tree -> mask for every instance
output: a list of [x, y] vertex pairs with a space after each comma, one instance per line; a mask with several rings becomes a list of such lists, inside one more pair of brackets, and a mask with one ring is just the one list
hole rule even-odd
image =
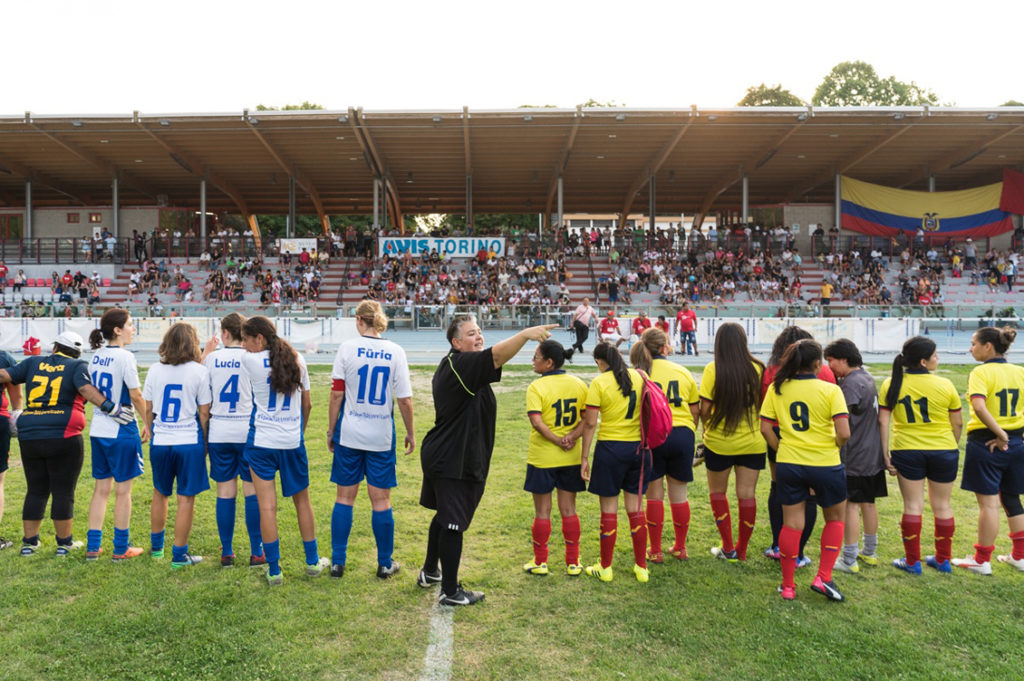
[[933, 105], [938, 103], [938, 97], [934, 92], [921, 88], [912, 81], [907, 83], [898, 80], [892, 76], [882, 79], [871, 65], [863, 61], [841, 62], [833, 68], [816, 90], [811, 103], [816, 106], [910, 106]]
[[1016, 100], [1009, 100], [999, 106], [1004, 107], [1019, 107], [1024, 106], [1024, 103]]
[[788, 90], [782, 88], [781, 84], [769, 87], [762, 83], [760, 85], [748, 87], [745, 97], [739, 101], [737, 106], [752, 107], [775, 106], [806, 106], [805, 102]]
[[581, 105], [585, 108], [610, 108], [623, 107], [627, 106], [626, 103], [618, 103], [614, 100], [610, 100], [607, 102], [600, 102], [592, 98], [590, 98]]
[[314, 110], [323, 110], [324, 106], [307, 101], [304, 101], [300, 104], [288, 104], [281, 107], [262, 105], [264, 104], [257, 104], [256, 111], [291, 111]]

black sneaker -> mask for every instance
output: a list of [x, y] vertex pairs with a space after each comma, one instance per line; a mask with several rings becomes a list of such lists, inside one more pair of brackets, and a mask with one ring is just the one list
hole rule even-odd
[[400, 564], [396, 561], [392, 560], [390, 566], [384, 567], [386, 566], [379, 565], [376, 572], [376, 576], [381, 579], [386, 579], [398, 573], [400, 569]]
[[449, 595], [442, 593], [439, 598], [439, 604], [443, 606], [462, 606], [474, 604], [484, 599], [485, 595], [483, 592], [473, 591], [464, 589], [461, 583], [458, 584], [455, 594]]
[[330, 568], [330, 577], [339, 579], [343, 577], [345, 570], [345, 564], [332, 564]]
[[220, 565], [223, 567], [233, 567], [235, 564], [235, 558], [234, 554], [225, 556], [223, 554], [220, 558]]
[[424, 588], [428, 588], [442, 581], [441, 571], [438, 568], [437, 572], [431, 573], [421, 569], [419, 572], [416, 582], [419, 587]]

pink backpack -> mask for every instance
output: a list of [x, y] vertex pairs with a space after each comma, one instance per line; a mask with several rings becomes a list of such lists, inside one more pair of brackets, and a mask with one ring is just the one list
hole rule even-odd
[[651, 449], [661, 446], [667, 439], [672, 429], [672, 411], [666, 396], [659, 386], [650, 379], [645, 372], [639, 371], [643, 381], [643, 386], [641, 400], [641, 447]]

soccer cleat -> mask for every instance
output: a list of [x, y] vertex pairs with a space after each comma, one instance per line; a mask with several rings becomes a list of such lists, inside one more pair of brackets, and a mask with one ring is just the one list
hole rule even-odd
[[784, 600], [796, 600], [796, 591], [795, 587], [779, 585], [778, 592]]
[[235, 563], [235, 558], [234, 553], [230, 555], [222, 555], [220, 558], [220, 563], [221, 567], [234, 567]]
[[683, 548], [673, 548], [669, 550], [669, 554], [678, 560], [688, 560], [688, 556], [686, 548], [682, 547]]
[[306, 575], [310, 577], [317, 577], [330, 567], [330, 559], [327, 557], [320, 557], [317, 563], [313, 564], [307, 564], [306, 569]]
[[164, 558], [164, 549], [151, 549], [150, 553], [151, 559], [160, 559]]
[[779, 548], [776, 546], [772, 546], [765, 549], [763, 553], [764, 557], [769, 559], [776, 560], [780, 560], [781, 556]]
[[1024, 559], [1016, 559], [1011, 556], [1013, 555], [1000, 555], [996, 557], [999, 562], [1008, 564], [1012, 566], [1021, 571], [1024, 571]]
[[649, 580], [649, 570], [636, 564], [634, 564], [633, 568], [634, 574], [638, 582], [643, 583], [647, 583]]
[[417, 586], [424, 588], [429, 588], [435, 584], [439, 584], [442, 580], [442, 575], [439, 569], [432, 573], [425, 570], [421, 569], [418, 574], [416, 582]]
[[13, 547], [13, 542], [3, 537], [0, 537], [0, 550], [5, 550], [5, 549]]
[[283, 583], [283, 572], [279, 572], [278, 574], [274, 575], [270, 575], [268, 571], [267, 578], [266, 576], [269, 586], [281, 586]]
[[20, 555], [23, 557], [29, 557], [35, 555], [40, 548], [39, 544], [32, 544], [23, 542], [21, 546]]
[[573, 577], [578, 576], [582, 574], [584, 569], [580, 563], [576, 563], [572, 564], [566, 564], [566, 574]]
[[841, 602], [845, 600], [844, 596], [838, 589], [833, 581], [823, 581], [820, 576], [816, 576], [814, 581], [811, 586], [812, 590], [825, 596], [830, 600]]
[[65, 557], [71, 554], [75, 550], [80, 549], [84, 547], [84, 542], [80, 541], [72, 541], [72, 544], [58, 545], [54, 554], [58, 557]]
[[267, 565], [267, 561], [264, 554], [260, 554], [259, 556], [254, 555], [250, 555], [249, 563], [249, 567], [262, 567]]
[[647, 551], [647, 560], [653, 563], [660, 564], [664, 563], [664, 553], [661, 551], [655, 552]]
[[87, 551], [85, 555], [86, 561], [96, 561], [104, 550], [101, 548], [95, 551]]
[[796, 561], [796, 568], [802, 568], [809, 567], [813, 562], [810, 558], [805, 556], [800, 556]]
[[892, 563], [893, 567], [914, 575], [921, 575], [922, 571], [921, 562], [919, 561], [913, 564], [908, 564], [906, 558], [893, 559]]
[[139, 556], [143, 553], [143, 549], [138, 547], [129, 546], [123, 554], [113, 554], [110, 559], [114, 562], [123, 562]]
[[195, 556], [186, 552], [180, 560], [172, 560], [170, 565], [172, 570], [180, 569], [194, 565], [195, 565], [203, 561], [203, 556]]
[[841, 558], [834, 563], [834, 569], [840, 572], [851, 574], [855, 574], [859, 573], [860, 569], [859, 565], [855, 562], [851, 563], [847, 563]]
[[376, 572], [376, 576], [380, 579], [386, 579], [398, 573], [400, 569], [400, 564], [396, 561], [392, 560], [391, 565], [386, 567], [381, 565], [379, 565]]
[[857, 559], [862, 562], [869, 566], [875, 566], [879, 565], [879, 560], [876, 554], [867, 554], [859, 553]]
[[549, 574], [549, 570], [546, 562], [538, 564], [531, 560], [531, 561], [523, 565], [523, 571], [529, 574], [539, 576], [545, 576]]
[[931, 555], [925, 556], [925, 564], [941, 573], [952, 573], [952, 566], [949, 560], [943, 561], [938, 561], [935, 556]]
[[735, 564], [740, 562], [738, 557], [738, 553], [735, 549], [727, 552], [721, 546], [711, 547], [710, 554], [718, 558]]
[[953, 566], [963, 568], [980, 575], [990, 575], [992, 574], [990, 562], [978, 563], [971, 555], [963, 559], [952, 559]]
[[598, 562], [585, 568], [585, 572], [586, 574], [597, 578], [604, 582], [611, 582], [613, 579], [613, 571], [612, 566], [604, 567]]
[[454, 594], [448, 595], [442, 592], [439, 597], [439, 605], [446, 606], [462, 606], [471, 605], [483, 600], [485, 596], [483, 592], [468, 590], [463, 587], [461, 583], [459, 583]]

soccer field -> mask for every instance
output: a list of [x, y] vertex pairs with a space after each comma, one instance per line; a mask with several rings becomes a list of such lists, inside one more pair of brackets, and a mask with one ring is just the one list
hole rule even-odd
[[[83, 553], [57, 560], [50, 521], [44, 521], [41, 553], [22, 559], [15, 548], [0, 552], [0, 629], [3, 633], [0, 679], [443, 679], [554, 679], [597, 681], [605, 679], [1020, 679], [1020, 643], [1024, 638], [1024, 573], [994, 562], [991, 578], [968, 573], [908, 575], [888, 566], [902, 551], [899, 527], [901, 503], [894, 478], [889, 479], [889, 497], [880, 501], [879, 566], [835, 578], [849, 600], [837, 605], [810, 591], [814, 567], [797, 571], [798, 599], [787, 603], [778, 597], [779, 566], [759, 554], [771, 540], [765, 507], [769, 480], [767, 469], [758, 484], [758, 519], [747, 564], [731, 565], [708, 554], [718, 540], [708, 503], [703, 468], [698, 468], [689, 493], [693, 514], [688, 543], [690, 559], [651, 566], [651, 582], [639, 585], [631, 574], [632, 551], [621, 505], [614, 582], [606, 584], [585, 576], [570, 578], [560, 570], [563, 546], [557, 517], [553, 521], [549, 577], [524, 575], [520, 566], [531, 558], [532, 501], [522, 489], [529, 429], [524, 393], [533, 376], [526, 367], [507, 367], [498, 394], [497, 440], [487, 492], [466, 539], [461, 578], [488, 595], [480, 605], [445, 613], [436, 607], [436, 592], [415, 586], [431, 512], [418, 506], [420, 471], [418, 453], [398, 460], [399, 487], [394, 492], [397, 558], [403, 571], [393, 580], [378, 581], [368, 502], [364, 492], [357, 503], [345, 578], [307, 580], [294, 509], [289, 499], [278, 503], [285, 586], [269, 589], [262, 570], [219, 567], [213, 490], [198, 496], [190, 546], [208, 562], [172, 573], [167, 559], [85, 563]], [[330, 379], [327, 368], [312, 368], [313, 415], [307, 430], [311, 488], [321, 555], [330, 555], [330, 516], [335, 494], [324, 436]], [[21, 536], [20, 513], [25, 484], [15, 443], [0, 534], [15, 540]], [[977, 510], [973, 495], [957, 489], [953, 497], [957, 526], [953, 555], [967, 555], [975, 539]], [[582, 560], [586, 565], [598, 558], [598, 499], [584, 492], [577, 501], [583, 527]], [[135, 484], [132, 542], [148, 549], [151, 478], [148, 471]], [[413, 377], [418, 443], [433, 424], [429, 367], [415, 367]], [[76, 502], [75, 536], [84, 540], [91, 485], [88, 450]], [[239, 501], [234, 550], [240, 558], [249, 550]], [[939, 367], [963, 392], [969, 367]], [[589, 382], [597, 373], [589, 361], [566, 367]], [[931, 514], [926, 508], [922, 549], [932, 553]], [[108, 512], [104, 535], [105, 557], [110, 551], [113, 512]], [[996, 553], [1010, 552], [1003, 518]], [[817, 565], [817, 531], [807, 549]], [[880, 382], [889, 367], [875, 366], [871, 371]], [[671, 522], [664, 535], [671, 544]]]

